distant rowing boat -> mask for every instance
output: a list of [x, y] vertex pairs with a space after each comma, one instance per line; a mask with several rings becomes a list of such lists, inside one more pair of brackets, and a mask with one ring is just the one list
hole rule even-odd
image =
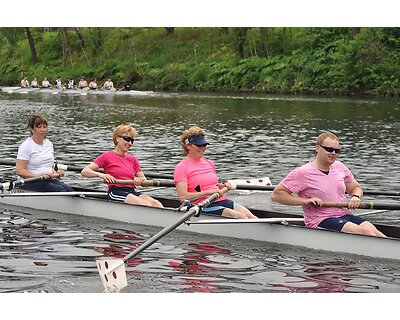
[[[376, 224], [377, 228], [386, 234], [389, 238], [379, 238], [370, 236], [349, 234], [326, 230], [306, 228], [301, 218], [297, 215], [263, 210], [251, 209], [251, 211], [261, 219], [257, 220], [228, 219], [202, 214], [199, 218], [194, 218], [177, 228], [185, 231], [244, 239], [263, 241], [267, 243], [278, 243], [334, 252], [355, 254], [377, 258], [383, 258], [400, 260], [400, 227]], [[40, 193], [22, 195], [18, 193], [14, 196], [3, 196], [0, 192], [0, 203], [23, 207], [59, 212], [70, 214], [109, 219], [129, 223], [163, 227], [173, 224], [181, 213], [175, 210], [179, 205], [178, 200], [159, 198], [166, 208], [157, 208], [134, 205], [130, 205], [105, 201], [105, 192], [89, 193], [82, 189], [77, 189], [75, 193], [70, 194]]]
[[132, 90], [128, 91], [108, 90], [99, 89], [95, 90], [79, 89], [68, 89], [46, 88], [34, 88], [28, 87], [30, 88], [12, 87], [0, 87], [1, 92], [11, 94], [36, 94], [40, 93], [47, 94], [52, 94], [56, 95], [58, 94], [79, 95], [83, 96], [90, 95], [117, 95], [140, 96], [147, 96], [155, 93], [152, 91], [146, 91]]

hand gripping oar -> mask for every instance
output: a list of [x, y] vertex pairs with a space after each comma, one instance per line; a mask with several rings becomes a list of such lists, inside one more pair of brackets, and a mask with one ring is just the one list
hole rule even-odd
[[[125, 263], [130, 259], [134, 257], [146, 249], [160, 239], [175, 229], [193, 216], [200, 212], [200, 210], [213, 202], [220, 197], [220, 193], [215, 193], [200, 203], [192, 207], [175, 222], [171, 225], [166, 227], [146, 241], [128, 255], [121, 259], [104, 258], [96, 260], [97, 267], [103, 284], [107, 292], [118, 292], [127, 285], [127, 280], [126, 276]], [[220, 190], [224, 193], [230, 190], [226, 187]]]
[[[400, 203], [388, 203], [380, 202], [382, 203], [370, 202], [360, 202], [358, 209], [376, 209], [381, 210], [379, 209], [386, 210], [400, 210]], [[324, 202], [319, 206], [324, 207], [335, 207], [339, 208], [344, 207], [348, 207], [349, 202]]]

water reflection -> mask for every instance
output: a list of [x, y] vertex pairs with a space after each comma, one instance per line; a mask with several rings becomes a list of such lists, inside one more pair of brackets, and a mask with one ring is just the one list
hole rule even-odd
[[[190, 125], [199, 125], [208, 131], [211, 144], [207, 149], [207, 156], [216, 162], [219, 176], [227, 178], [246, 178], [270, 176], [273, 183], [278, 183], [286, 173], [314, 156], [314, 141], [320, 130], [331, 129], [340, 136], [343, 146], [340, 158], [346, 163], [362, 184], [371, 189], [398, 190], [400, 159], [397, 154], [397, 137], [400, 127], [400, 102], [394, 99], [358, 99], [318, 97], [293, 97], [237, 94], [233, 95], [209, 94], [157, 94], [149, 97], [37, 95], [0, 95], [0, 136], [2, 143], [2, 158], [15, 158], [18, 146], [28, 135], [24, 125], [30, 113], [41, 112], [49, 117], [49, 138], [53, 141], [58, 162], [81, 165], [89, 163], [99, 154], [113, 147], [111, 135], [114, 127], [123, 122], [133, 123], [138, 129], [139, 134], [132, 151], [139, 158], [144, 170], [171, 174], [175, 165], [183, 156], [179, 143], [179, 134]], [[192, 235], [173, 233], [130, 261], [127, 268], [130, 284], [126, 292], [396, 292], [400, 291], [400, 272], [397, 264], [344, 255], [340, 256], [283, 246]], [[159, 230], [142, 226], [131, 226], [82, 218], [34, 212], [16, 212], [3, 209], [0, 217], [0, 292], [7, 292], [102, 292], [94, 260], [98, 256], [122, 257]], [[242, 193], [231, 194], [239, 202], [250, 207], [287, 210], [269, 202], [267, 193]], [[98, 181], [82, 178], [76, 173], [68, 172], [65, 182], [105, 189]], [[387, 212], [371, 218], [394, 224], [400, 223], [397, 213]], [[155, 194], [164, 193], [175, 196], [174, 190], [158, 190]]]

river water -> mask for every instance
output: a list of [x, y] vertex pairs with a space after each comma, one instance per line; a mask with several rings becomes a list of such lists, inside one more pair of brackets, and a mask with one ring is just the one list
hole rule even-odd
[[[131, 151], [139, 158], [144, 171], [172, 174], [174, 166], [184, 157], [179, 145], [179, 136], [188, 126], [197, 125], [206, 129], [210, 145], [207, 149], [207, 157], [216, 162], [219, 176], [225, 178], [251, 178], [269, 176], [274, 184], [278, 183], [289, 171], [313, 158], [316, 137], [322, 130], [331, 130], [341, 138], [342, 150], [339, 157], [350, 169], [365, 189], [398, 190], [400, 159], [398, 153], [398, 137], [400, 130], [400, 100], [377, 98], [345, 98], [282, 96], [235, 94], [208, 94], [156, 93], [149, 96], [30, 94], [0, 94], [0, 133], [2, 158], [15, 158], [19, 144], [27, 137], [26, 120], [31, 113], [38, 112], [47, 116], [49, 121], [49, 139], [54, 143], [56, 159], [61, 163], [84, 165], [90, 162], [99, 154], [112, 148], [112, 130], [118, 124], [129, 123], [135, 126], [139, 134]], [[129, 270], [129, 286], [122, 291], [133, 293], [212, 293], [309, 293], [358, 292], [379, 293], [400, 292], [400, 267], [397, 262], [342, 254], [341, 255], [257, 242], [173, 232], [143, 253]], [[51, 213], [15, 209], [2, 206], [0, 217], [0, 292], [97, 293], [103, 290], [94, 262], [102, 248], [113, 246], [127, 250], [127, 242], [132, 247], [157, 232], [156, 228]], [[241, 192], [230, 196], [248, 207], [262, 208], [301, 213], [299, 208], [290, 208], [271, 203], [268, 194], [260, 192]], [[65, 182], [83, 187], [104, 188], [98, 181], [83, 178], [72, 172], [67, 174]], [[371, 221], [400, 225], [400, 219], [397, 212], [386, 212], [368, 217]], [[176, 196], [174, 189], [156, 191], [163, 195]], [[114, 232], [125, 236], [119, 240], [111, 237]], [[8, 173], [3, 171], [1, 175], [6, 177]]]

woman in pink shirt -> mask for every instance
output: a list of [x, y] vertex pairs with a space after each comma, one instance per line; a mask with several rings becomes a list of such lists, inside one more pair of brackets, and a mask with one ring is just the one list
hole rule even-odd
[[[115, 146], [114, 150], [106, 152], [97, 157], [94, 161], [83, 169], [81, 174], [86, 177], [99, 177], [108, 183], [108, 200], [123, 202], [130, 204], [135, 204], [158, 207], [163, 207], [159, 201], [145, 194], [138, 192], [134, 186], [128, 186], [124, 184], [118, 184], [114, 182], [117, 180], [134, 180], [135, 185], [140, 185], [143, 180], [147, 180], [141, 169], [139, 162], [135, 156], [128, 154], [129, 150], [132, 146], [137, 133], [136, 129], [128, 125], [120, 125], [113, 131], [113, 141]], [[104, 173], [96, 171], [99, 168], [103, 168]]]
[[[226, 186], [231, 187], [228, 183], [221, 185], [218, 182], [218, 178], [216, 174], [216, 168], [214, 162], [205, 158], [204, 155], [206, 148], [209, 143], [204, 139], [205, 131], [198, 127], [192, 127], [182, 133], [181, 138], [182, 148], [186, 155], [186, 158], [176, 165], [174, 173], [174, 181], [180, 201], [188, 200], [195, 204], [201, 202], [214, 193], [221, 193], [220, 187]], [[225, 196], [221, 196], [220, 198], [202, 210], [202, 212], [236, 218], [257, 218], [246, 208], [230, 200]]]
[[[337, 155], [340, 151], [340, 147], [339, 138], [331, 132], [324, 132], [317, 138], [316, 145], [316, 156], [314, 160], [290, 172], [277, 186], [271, 196], [272, 200], [282, 204], [291, 205], [302, 205], [304, 216], [306, 226], [312, 228], [323, 228], [350, 233], [363, 234], [384, 237], [383, 233], [376, 229], [374, 225], [360, 217], [352, 215], [349, 209], [355, 209], [359, 206], [363, 193], [361, 186], [353, 176], [349, 169], [341, 162], [336, 160]], [[322, 202], [346, 202], [345, 192], [351, 195], [347, 208], [320, 207]], [[294, 197], [293, 193], [299, 195]]]

